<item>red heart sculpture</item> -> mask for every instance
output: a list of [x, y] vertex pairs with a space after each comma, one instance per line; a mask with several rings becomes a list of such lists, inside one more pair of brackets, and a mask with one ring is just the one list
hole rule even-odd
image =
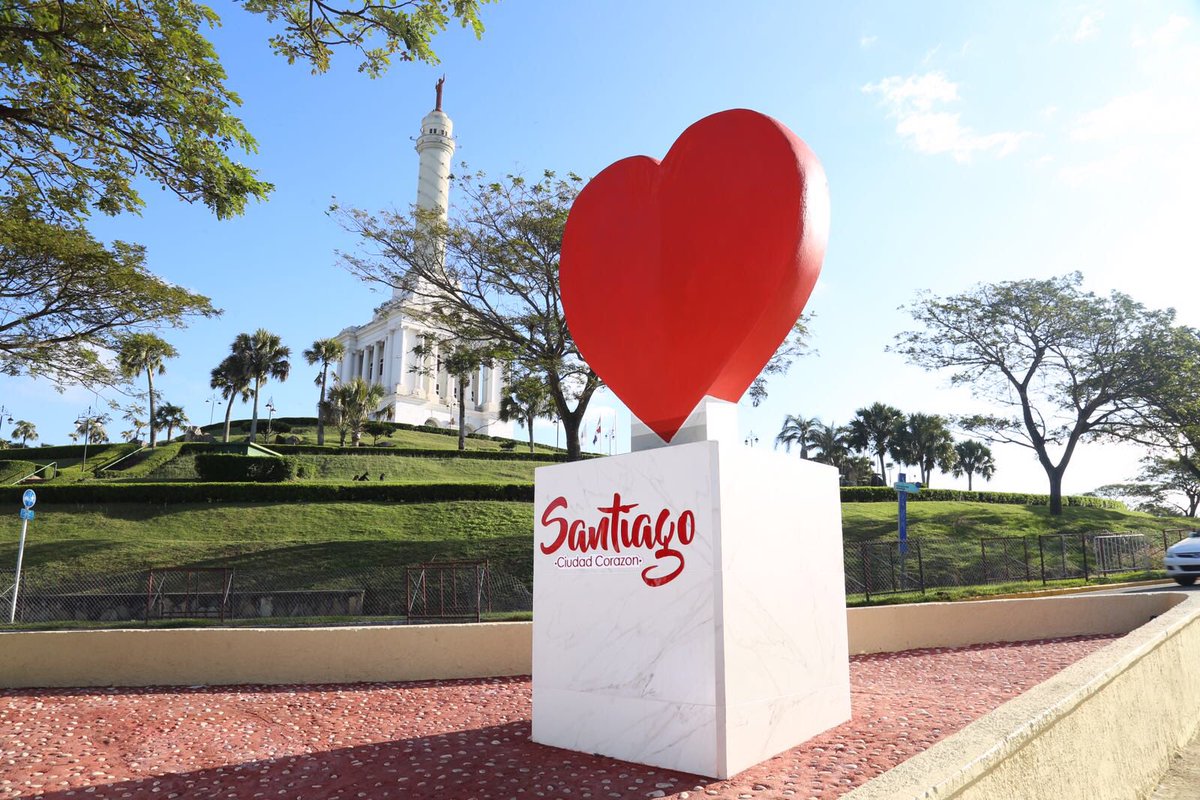
[[687, 128], [661, 161], [638, 155], [614, 163], [595, 176], [575, 199], [566, 224], [560, 262], [561, 297], [568, 325], [584, 359], [642, 422], [669, 442], [704, 395], [737, 402], [757, 376], [801, 314], [820, 271], [828, 236], [829, 202], [827, 182], [821, 164], [805, 143], [778, 121], [754, 111], [739, 109], [712, 114]]

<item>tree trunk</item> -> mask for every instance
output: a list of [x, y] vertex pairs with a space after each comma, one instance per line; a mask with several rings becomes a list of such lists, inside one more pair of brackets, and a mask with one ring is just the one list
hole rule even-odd
[[884, 452], [882, 450], [877, 453], [878, 456], [880, 469], [879, 476], [886, 486], [887, 479], [884, 456]]
[[534, 453], [535, 448], [534, 441], [534, 418], [532, 414], [530, 414], [527, 421], [527, 425], [529, 434], [529, 450], [531, 454]]
[[466, 435], [465, 426], [465, 394], [467, 381], [465, 374], [457, 376], [459, 414], [458, 451], [465, 451], [465, 439]]
[[320, 397], [317, 409], [317, 445], [324, 445], [324, 439], [325, 435], [323, 414], [322, 412], [325, 400], [328, 363], [326, 362], [323, 368], [320, 387]]
[[968, 490], [971, 491], [973, 490], [972, 484], [973, 476], [972, 471], [968, 470], [965, 470], [966, 474], [968, 478]]
[[236, 393], [231, 393], [227, 406], [224, 424], [224, 433], [223, 442], [228, 443], [230, 439], [230, 427], [232, 404], [236, 396]]
[[252, 418], [252, 422], [249, 434], [249, 441], [253, 442], [256, 440], [257, 424], [258, 419], [257, 415], [260, 386], [260, 381], [257, 377], [255, 380], [253, 409]]
[[153, 386], [153, 371], [148, 365], [147, 369], [148, 391], [149, 415], [149, 447], [153, 448], [156, 444], [155, 413], [155, 402]]
[[1062, 500], [1062, 472], [1058, 470], [1052, 470], [1048, 474], [1050, 485], [1050, 490], [1049, 511], [1052, 516], [1057, 516], [1062, 514], [1063, 507]]

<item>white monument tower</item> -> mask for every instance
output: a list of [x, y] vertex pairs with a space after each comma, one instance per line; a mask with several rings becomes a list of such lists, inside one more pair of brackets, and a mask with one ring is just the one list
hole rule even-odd
[[[344, 383], [356, 377], [385, 386], [385, 396], [377, 418], [412, 424], [435, 424], [444, 428], [458, 425], [457, 380], [443, 369], [437, 351], [423, 358], [413, 351], [432, 330], [412, 314], [422, 299], [395, 287], [391, 300], [379, 307], [369, 323], [344, 329], [337, 337], [346, 349], [336, 377]], [[416, 209], [437, 214], [445, 221], [448, 217], [451, 164], [455, 148], [452, 121], [442, 108], [444, 77], [436, 83], [436, 107], [423, 118], [415, 147], [419, 157]], [[467, 381], [466, 429], [471, 432], [511, 437], [512, 424], [498, 420], [503, 377], [499, 366], [478, 368]]]

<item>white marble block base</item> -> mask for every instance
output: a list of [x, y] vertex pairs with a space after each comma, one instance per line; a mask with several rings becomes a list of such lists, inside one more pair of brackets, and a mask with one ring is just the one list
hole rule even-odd
[[[701, 441], [604, 458], [539, 468], [536, 472], [533, 643], [533, 741], [721, 779], [733, 775], [850, 718], [850, 700], [839, 491], [834, 468], [728, 442]], [[625, 509], [614, 512], [614, 494]]]

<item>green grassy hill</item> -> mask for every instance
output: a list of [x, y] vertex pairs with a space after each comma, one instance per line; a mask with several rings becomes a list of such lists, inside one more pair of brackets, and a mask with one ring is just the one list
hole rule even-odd
[[[40, 506], [31, 530], [25, 560], [32, 574], [67, 577], [125, 573], [153, 566], [233, 566], [246, 578], [255, 573], [278, 588], [324, 588], [338, 585], [339, 579], [368, 568], [395, 567], [435, 559], [491, 559], [497, 569], [526, 582], [531, 581], [533, 512], [531, 504], [479, 501], [440, 503], [329, 503], [177, 505], [117, 504], [106, 506]], [[909, 535], [961, 547], [965, 557], [978, 555], [980, 536], [1015, 536], [1040, 534], [1150, 531], [1182, 527], [1184, 520], [1094, 508], [1066, 508], [1061, 518], [1052, 518], [1045, 507], [953, 502], [910, 505]], [[843, 505], [843, 536], [847, 543], [895, 537], [896, 507], [886, 503], [849, 503]], [[0, 547], [0, 565], [15, 562], [17, 523], [15, 515]]]

